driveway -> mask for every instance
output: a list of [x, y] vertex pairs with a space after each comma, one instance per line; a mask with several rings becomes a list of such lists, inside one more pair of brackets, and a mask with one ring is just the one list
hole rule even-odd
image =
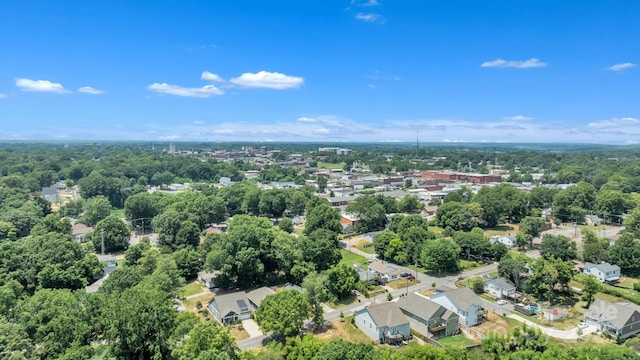
[[260, 331], [258, 324], [252, 319], [242, 320], [242, 325], [245, 331], [249, 334], [250, 338], [253, 338], [261, 336], [264, 334]]

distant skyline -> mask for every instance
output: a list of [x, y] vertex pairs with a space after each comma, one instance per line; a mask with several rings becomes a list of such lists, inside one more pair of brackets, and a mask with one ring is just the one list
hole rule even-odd
[[415, 142], [418, 130], [421, 142], [511, 142], [632, 144], [640, 142], [640, 29], [637, 25], [640, 2], [633, 0], [601, 1], [501, 0], [433, 1], [429, 0], [219, 1], [51, 1], [7, 0], [0, 3], [0, 140], [97, 140], [299, 142]]

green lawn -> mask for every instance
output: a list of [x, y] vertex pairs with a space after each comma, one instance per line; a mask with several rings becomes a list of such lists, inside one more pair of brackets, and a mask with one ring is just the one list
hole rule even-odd
[[125, 218], [125, 210], [123, 209], [112, 209], [110, 215], [115, 215], [119, 218]]
[[475, 345], [477, 343], [472, 340], [468, 338], [465, 335], [461, 334], [457, 334], [459, 335], [444, 337], [436, 340], [443, 345], [447, 346], [464, 347], [471, 345]]
[[351, 266], [356, 262], [360, 263], [361, 266], [365, 269], [366, 269], [368, 264], [367, 259], [361, 256], [348, 251], [344, 249], [340, 249], [342, 257], [342, 259], [339, 263], [345, 263]]
[[320, 162], [322, 163], [318, 163], [318, 168], [323, 169], [343, 169], [345, 164], [343, 163], [336, 164], [330, 163], [324, 163]]
[[488, 237], [496, 235], [501, 235], [516, 234], [514, 233], [518, 231], [518, 226], [513, 224], [502, 224], [492, 228], [488, 228], [484, 230], [484, 234], [487, 238]]
[[366, 240], [362, 240], [355, 245], [355, 248], [361, 251], [365, 252], [369, 254], [375, 254], [375, 250], [372, 243]]
[[460, 269], [463, 271], [475, 268], [484, 266], [484, 262], [480, 261], [476, 261], [460, 260]]
[[626, 277], [622, 276], [618, 284], [620, 286], [629, 288], [633, 288], [635, 286], [633, 285], [639, 282], [639, 279]]
[[202, 285], [197, 281], [194, 281], [186, 285], [180, 290], [181, 295], [185, 297], [200, 293], [204, 291], [204, 289]]

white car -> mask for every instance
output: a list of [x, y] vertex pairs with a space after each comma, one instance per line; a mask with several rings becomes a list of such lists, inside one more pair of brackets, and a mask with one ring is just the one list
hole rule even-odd
[[501, 299], [502, 300], [498, 300], [497, 303], [499, 305], [505, 305], [509, 302], [507, 300]]
[[588, 324], [584, 322], [580, 322], [578, 325], [578, 328], [583, 329], [587, 328], [588, 326]]

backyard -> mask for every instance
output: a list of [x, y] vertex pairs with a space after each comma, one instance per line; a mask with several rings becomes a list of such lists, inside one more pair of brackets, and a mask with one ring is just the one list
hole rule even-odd
[[475, 341], [467, 337], [463, 334], [459, 334], [454, 336], [449, 336], [437, 339], [437, 342], [445, 346], [465, 347], [468, 346], [477, 344], [480, 341]]
[[364, 257], [351, 252], [344, 249], [340, 249], [341, 255], [342, 255], [342, 259], [340, 262], [341, 264], [344, 263], [349, 265], [350, 266], [357, 262], [358, 263], [365, 269], [367, 268], [367, 263], [368, 265], [367, 259], [364, 258]]
[[357, 243], [354, 247], [359, 250], [369, 254], [375, 254], [375, 250], [372, 243], [366, 240], [362, 240]]
[[350, 323], [354, 316], [349, 316], [344, 319], [331, 322], [325, 326], [322, 326], [314, 330], [313, 334], [318, 337], [324, 339], [343, 339], [352, 342], [365, 342], [369, 343], [373, 340], [367, 336], [359, 329]]

